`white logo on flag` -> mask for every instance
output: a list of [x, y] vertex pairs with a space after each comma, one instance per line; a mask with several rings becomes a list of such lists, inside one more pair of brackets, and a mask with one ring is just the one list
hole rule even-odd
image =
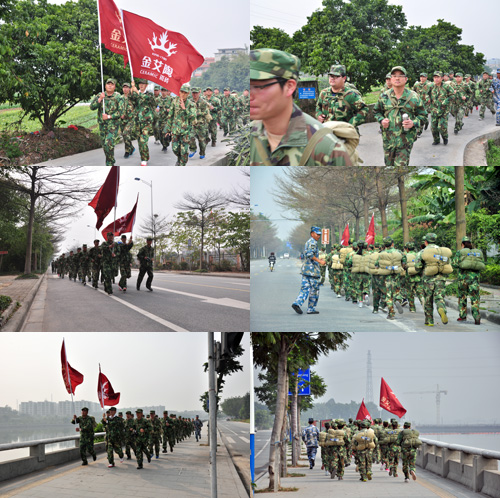
[[111, 33], [111, 40], [114, 41], [118, 41], [118, 43], [121, 39], [121, 31], [115, 28]]
[[[168, 57], [178, 52], [173, 50], [177, 47], [177, 44], [168, 41], [168, 33], [166, 30], [164, 33], [160, 35], [160, 39], [159, 40], [160, 44], [157, 43], [157, 38], [155, 33], [153, 33], [153, 41], [147, 39], [153, 51], [156, 49], [164, 51]], [[169, 46], [166, 46], [167, 42], [168, 42]]]

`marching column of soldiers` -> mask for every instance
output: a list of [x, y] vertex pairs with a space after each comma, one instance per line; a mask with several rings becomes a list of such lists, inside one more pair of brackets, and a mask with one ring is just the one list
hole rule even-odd
[[[137, 469], [143, 469], [143, 455], [145, 455], [149, 464], [154, 457], [159, 460], [160, 446], [163, 442], [163, 453], [167, 453], [167, 443], [172, 453], [175, 445], [191, 437], [198, 426], [201, 434], [201, 420], [198, 424], [190, 418], [177, 417], [174, 413], [169, 416], [168, 411], [163, 411], [163, 418], [159, 418], [153, 410], [145, 417], [142, 409], [137, 409], [135, 419], [132, 411], [127, 411], [125, 420], [122, 413], [116, 414], [117, 408], [111, 407], [103, 416], [101, 421], [105, 432], [105, 444], [109, 468], [115, 467], [114, 452], [118, 455], [122, 464], [126, 454], [127, 460], [131, 460], [131, 450], [133, 451], [137, 461]], [[74, 416], [71, 423], [80, 426], [75, 430], [80, 433], [80, 453], [83, 466], [88, 465], [87, 452], [96, 462], [96, 454], [94, 448], [94, 435], [97, 424], [95, 418], [88, 415], [88, 408], [84, 407], [80, 417]]]
[[172, 143], [172, 150], [177, 157], [176, 165], [186, 165], [189, 157], [193, 157], [197, 152], [197, 141], [201, 160], [205, 158], [205, 147], [209, 142], [215, 148], [217, 140], [217, 122], [225, 137], [249, 122], [250, 96], [247, 88], [240, 97], [235, 91], [231, 92], [229, 87], [224, 88], [224, 95], [219, 97], [219, 88], [206, 87], [202, 97], [201, 89], [187, 84], [182, 85], [178, 96], [173, 96], [170, 90], [155, 85], [154, 94], [147, 91], [148, 82], [143, 79], [137, 80], [138, 90], [134, 81], [130, 84], [126, 81], [122, 86], [123, 95], [116, 91], [116, 80], [108, 77], [105, 87], [105, 91], [97, 95], [91, 100], [90, 109], [98, 111], [98, 121], [101, 141], [106, 159], [106, 165], [115, 165], [114, 147], [119, 143], [121, 133], [125, 147], [124, 159], [128, 159], [135, 151], [132, 141], [137, 139], [142, 166], [147, 166], [150, 156], [148, 143], [150, 135], [155, 137], [154, 145], [162, 145], [162, 152], [166, 153]]
[[[462, 248], [453, 254], [450, 248], [437, 245], [437, 236], [433, 233], [427, 233], [417, 247], [415, 242], [406, 243], [403, 252], [395, 248], [393, 239], [389, 237], [384, 238], [382, 244], [368, 244], [362, 240], [356, 242], [351, 239], [348, 246], [333, 245], [329, 254], [323, 251], [319, 255], [326, 264], [331, 289], [338, 298], [342, 297], [361, 308], [370, 306], [370, 288], [373, 296], [372, 313], [386, 312], [388, 320], [396, 320], [396, 309], [400, 315], [404, 312], [404, 307], [408, 306], [410, 313], [416, 313], [416, 298], [422, 304], [425, 316], [425, 326], [434, 327], [434, 307], [440, 317], [443, 324], [449, 323], [444, 297], [447, 277], [455, 271], [457, 280], [459, 316], [458, 321], [463, 323], [467, 318], [467, 298], [470, 298], [472, 315], [476, 325], [480, 325], [480, 274], [485, 268], [483, 252], [479, 249], [474, 248], [469, 237], [462, 238]], [[326, 278], [322, 272], [322, 282]]]
[[[127, 292], [127, 280], [131, 278], [132, 255], [130, 251], [133, 246], [132, 236], [128, 241], [126, 236], [122, 235], [119, 242], [114, 242], [114, 236], [112, 232], [108, 232], [106, 241], [101, 244], [98, 239], [94, 240], [94, 245], [89, 251], [85, 243], [82, 249], [78, 247], [76, 255], [72, 250], [67, 258], [64, 253], [52, 262], [52, 273], [57, 273], [60, 279], [64, 279], [66, 275], [75, 282], [80, 281], [85, 287], [89, 282], [97, 290], [100, 282], [104, 287], [105, 292], [109, 295], [113, 294], [112, 284], [121, 272], [118, 284], [120, 292]], [[154, 250], [152, 246], [152, 238], [147, 236], [146, 243], [138, 252], [137, 257], [139, 264], [139, 272], [136, 287], [139, 292], [144, 277], [147, 272], [148, 278], [145, 287], [152, 292]]]
[[380, 471], [387, 471], [389, 476], [398, 477], [398, 471], [400, 456], [402, 460], [402, 468], [406, 484], [411, 478], [416, 481], [415, 463], [417, 450], [422, 444], [417, 430], [411, 428], [411, 423], [406, 421], [401, 429], [396, 418], [382, 422], [382, 418], [375, 418], [373, 426], [368, 419], [362, 420], [356, 420], [350, 419], [347, 425], [343, 419], [335, 419], [325, 423], [325, 430], [318, 433], [318, 440], [314, 443], [321, 448], [322, 471], [332, 479], [343, 480], [345, 468], [349, 466], [353, 457], [356, 466], [356, 470], [360, 475], [360, 481], [365, 482], [372, 480], [373, 476], [372, 464], [381, 464]]

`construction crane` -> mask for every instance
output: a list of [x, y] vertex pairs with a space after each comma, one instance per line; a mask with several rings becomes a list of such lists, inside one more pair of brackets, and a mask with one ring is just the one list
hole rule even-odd
[[411, 392], [407, 392], [403, 394], [435, 394], [436, 398], [436, 421], [437, 425], [440, 425], [440, 410], [441, 398], [441, 394], [447, 395], [447, 390], [440, 390], [439, 385], [437, 385], [437, 387], [435, 391], [429, 391]]

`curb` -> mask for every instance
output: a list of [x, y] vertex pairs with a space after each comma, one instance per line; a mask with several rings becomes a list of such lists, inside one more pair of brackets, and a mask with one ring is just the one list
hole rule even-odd
[[187, 272], [179, 272], [177, 273], [182, 275], [201, 276], [209, 276], [213, 277], [232, 278], [237, 278], [250, 279], [250, 275], [243, 274], [239, 273], [234, 274], [231, 272], [226, 273], [228, 274], [208, 273], [201, 273], [189, 272], [185, 271]]
[[[500, 315], [497, 313], [492, 313], [487, 311], [481, 310], [480, 311], [480, 316], [484, 319], [492, 322], [498, 324], [500, 324]], [[449, 299], [445, 298], [445, 305], [453, 309], [459, 311], [458, 304], [457, 304]], [[468, 314], [472, 314], [471, 308], [469, 304], [467, 306], [467, 312]]]
[[[30, 310], [31, 306], [38, 291], [42, 283], [46, 277], [46, 273], [44, 273], [26, 297], [25, 301], [21, 302], [21, 305], [18, 311], [12, 316], [8, 318], [6, 323], [1, 327], [0, 326], [2, 332], [20, 332], [20, 329]], [[17, 303], [13, 301], [13, 302], [9, 308]]]
[[500, 130], [496, 130], [477, 137], [466, 144], [464, 151], [464, 166], [487, 166], [486, 155], [486, 143], [488, 139], [496, 140], [500, 138]]
[[230, 459], [233, 465], [232, 467], [230, 466], [232, 476], [235, 482], [241, 496], [250, 496], [250, 492], [248, 488], [244, 484], [242, 475], [233, 459], [233, 457], [222, 436], [221, 430], [217, 426], [217, 430], [219, 435], [219, 440], [223, 443], [223, 447], [225, 451]]

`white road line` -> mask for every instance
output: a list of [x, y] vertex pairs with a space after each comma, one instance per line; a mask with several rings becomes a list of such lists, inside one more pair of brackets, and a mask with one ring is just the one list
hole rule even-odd
[[228, 441], [232, 444], [235, 444], [235, 440], [229, 436], [225, 436]]
[[218, 424], [226, 430], [232, 433], [237, 436], [237, 433], [226, 426], [221, 424]]
[[[112, 295], [109, 297], [122, 304], [156, 322], [176, 332], [189, 332], [189, 331], [173, 323], [163, 319], [136, 306]], [[96, 289], [105, 295], [108, 293], [100, 289]]]
[[268, 439], [262, 449], [256, 454], [255, 459], [257, 459], [260, 455], [266, 448], [270, 441], [269, 439]]
[[153, 289], [159, 290], [161, 291], [174, 293], [202, 300], [208, 304], [212, 304], [247, 310], [250, 310], [250, 303], [248, 303], [229, 298], [214, 298], [207, 296], [200, 295], [171, 289], [167, 289], [159, 287], [153, 286]]
[[242, 436], [239, 436], [240, 439], [244, 442], [249, 444], [250, 442], [250, 440]]

